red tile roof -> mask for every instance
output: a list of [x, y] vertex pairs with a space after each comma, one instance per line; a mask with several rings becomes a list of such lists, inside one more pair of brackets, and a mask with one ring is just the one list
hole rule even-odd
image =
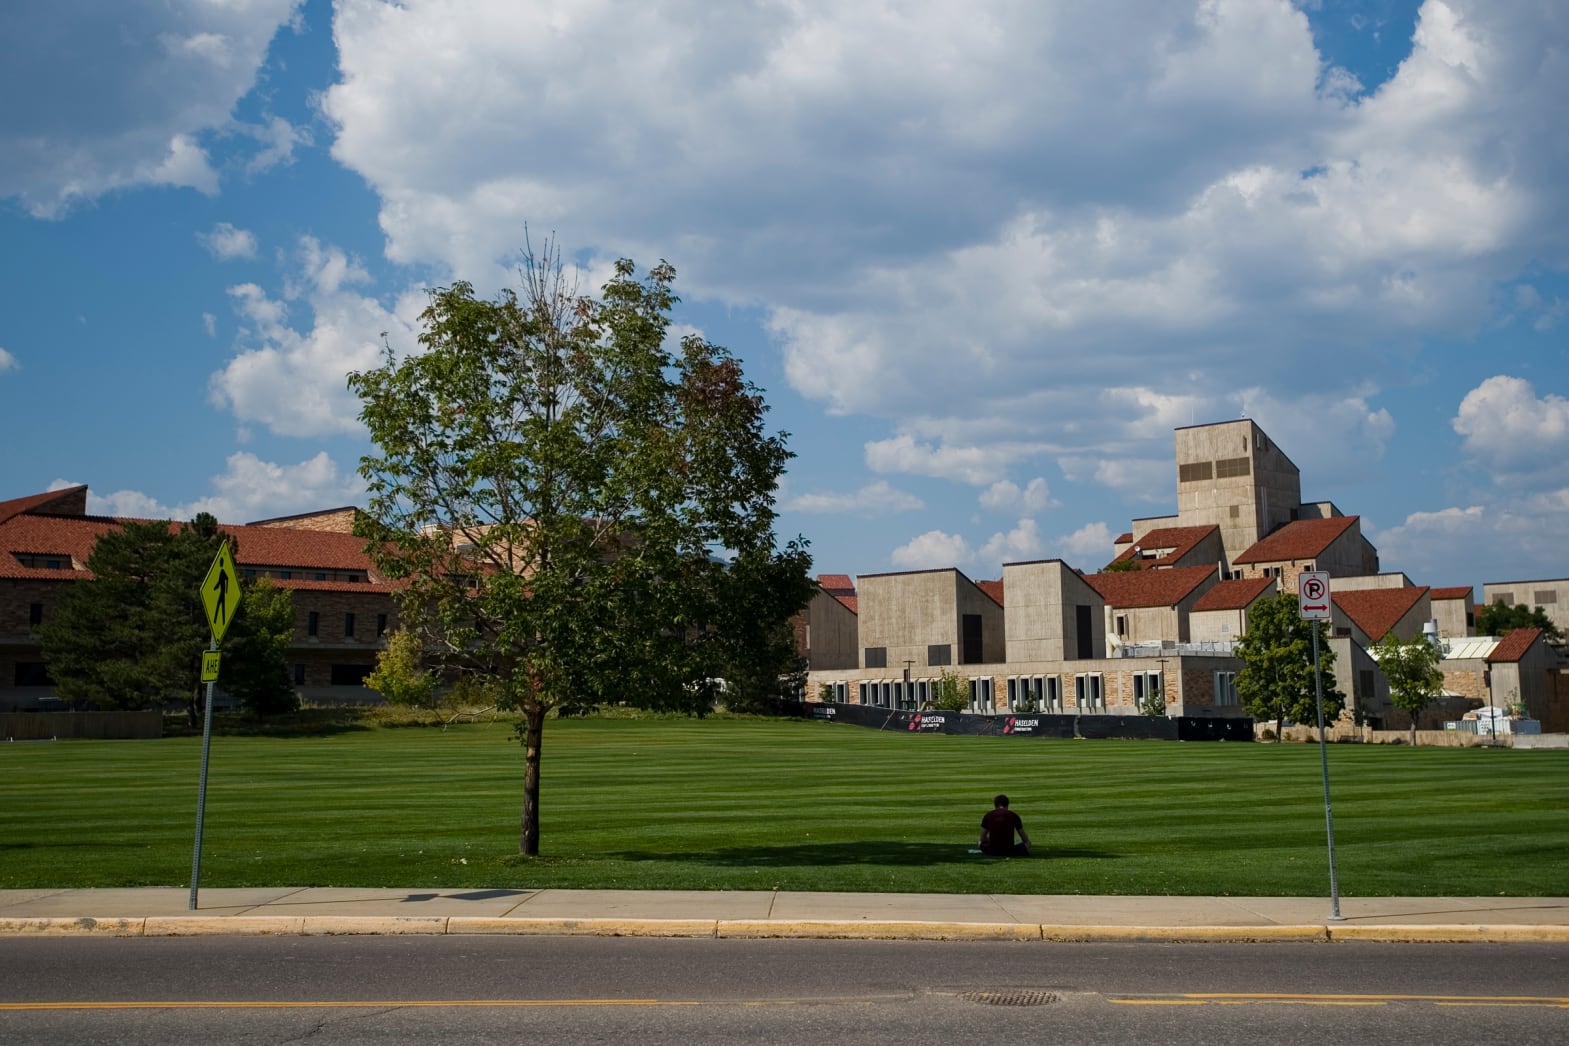
[[1459, 586], [1457, 587], [1435, 587], [1430, 590], [1430, 598], [1435, 600], [1442, 599], [1466, 599], [1469, 603], [1473, 598], [1474, 592], [1471, 586]]
[[1244, 609], [1275, 587], [1275, 579], [1271, 577], [1221, 581], [1202, 595], [1193, 605], [1192, 611], [1231, 610]]
[[1335, 592], [1331, 583], [1331, 597], [1334, 604], [1373, 642], [1381, 640], [1417, 603], [1430, 590], [1424, 586]]
[[853, 595], [855, 591], [855, 584], [849, 575], [841, 574], [819, 574], [817, 579], [820, 588], [833, 595]]
[[[1213, 534], [1218, 534], [1219, 528], [1215, 524], [1202, 526], [1156, 528], [1140, 537], [1136, 545], [1125, 550], [1114, 559], [1113, 563], [1136, 562], [1140, 570], [1179, 560], [1203, 540]], [[1143, 558], [1150, 552], [1170, 549], [1157, 558]], [[1134, 560], [1135, 548], [1140, 549], [1139, 558]]]
[[1358, 516], [1343, 516], [1324, 519], [1297, 520], [1287, 523], [1253, 545], [1234, 559], [1233, 563], [1268, 563], [1307, 560], [1318, 556], [1347, 531], [1359, 523]]
[[86, 485], [75, 486], [0, 502], [0, 524], [20, 514], [51, 508], [70, 514], [80, 514], [84, 509], [79, 510], [77, 505], [55, 505], [55, 503], [69, 499], [85, 505]]
[[852, 612], [858, 614], [858, 596], [852, 595], [835, 595], [834, 598]]
[[1114, 544], [1122, 544], [1132, 542], [1133, 539], [1132, 532], [1124, 532], [1114, 539]]
[[1532, 645], [1541, 637], [1543, 631], [1539, 628], [1520, 628], [1512, 630], [1503, 637], [1497, 646], [1487, 657], [1487, 663], [1501, 663], [1518, 662]]
[[1004, 582], [1001, 580], [975, 581], [976, 586], [1000, 606], [1004, 605]]
[[1084, 575], [1084, 580], [1098, 592], [1109, 606], [1125, 608], [1175, 606], [1201, 586], [1217, 576], [1215, 568], [1203, 566], [1155, 570], [1106, 573]]

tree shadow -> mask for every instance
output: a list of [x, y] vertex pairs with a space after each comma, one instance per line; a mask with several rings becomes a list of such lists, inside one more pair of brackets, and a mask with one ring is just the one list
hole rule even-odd
[[[609, 853], [607, 857], [630, 861], [678, 862], [721, 867], [779, 867], [914, 866], [930, 867], [1007, 860], [970, 852], [971, 848], [964, 844], [868, 840], [851, 843], [798, 844], [783, 846], [735, 847], [695, 852], [622, 851]], [[1093, 850], [1071, 850], [1046, 847], [1037, 849], [1027, 861], [1068, 857], [1082, 859], [1113, 859], [1119, 855]]]

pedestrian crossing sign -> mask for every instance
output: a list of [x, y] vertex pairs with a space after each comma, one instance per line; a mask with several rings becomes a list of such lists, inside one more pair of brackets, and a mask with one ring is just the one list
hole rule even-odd
[[226, 541], [220, 548], [202, 584], [201, 596], [214, 643], [221, 641], [238, 609], [241, 599], [240, 585], [233, 557]]

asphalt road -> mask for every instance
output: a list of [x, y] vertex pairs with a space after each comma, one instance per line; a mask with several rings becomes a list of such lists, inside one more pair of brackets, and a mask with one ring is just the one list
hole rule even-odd
[[497, 937], [344, 937], [124, 939], [12, 937], [0, 949], [0, 1043], [310, 1043], [314, 1044], [553, 1043], [948, 1043], [981, 1035], [1015, 1041], [1210, 1043], [1287, 1043], [1558, 1044], [1569, 1040], [1569, 945], [1311, 944], [1183, 945]]

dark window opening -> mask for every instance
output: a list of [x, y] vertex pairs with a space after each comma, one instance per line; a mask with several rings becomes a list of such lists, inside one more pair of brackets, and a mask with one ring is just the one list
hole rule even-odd
[[300, 662], [293, 665], [293, 676], [294, 684], [298, 686], [305, 684], [306, 672], [306, 666]]
[[963, 614], [961, 622], [961, 663], [968, 664], [983, 662], [983, 623], [982, 616], [977, 614]]
[[927, 666], [947, 666], [952, 664], [952, 653], [951, 644], [934, 644], [928, 646], [927, 661]]
[[378, 614], [376, 624], [376, 633], [379, 638], [386, 634], [388, 626], [388, 616], [385, 614]]
[[44, 607], [42, 603], [32, 603], [29, 607], [29, 625], [35, 627], [42, 624]]
[[864, 662], [866, 668], [887, 668], [887, 651], [885, 646], [875, 648], [864, 648]]
[[363, 685], [364, 680], [371, 670], [371, 666], [365, 665], [335, 664], [330, 667], [330, 686], [358, 686]]
[[54, 682], [48, 673], [46, 664], [42, 662], [27, 662], [19, 661], [14, 664], [14, 686], [19, 687], [34, 687], [53, 686]]
[[355, 634], [355, 613], [345, 613], [344, 618], [344, 638], [353, 638]]
[[319, 612], [312, 611], [308, 613], [307, 626], [307, 635], [314, 637], [319, 635]]
[[1091, 659], [1095, 657], [1093, 632], [1091, 622], [1091, 614], [1092, 608], [1088, 605], [1075, 605], [1076, 659]]

